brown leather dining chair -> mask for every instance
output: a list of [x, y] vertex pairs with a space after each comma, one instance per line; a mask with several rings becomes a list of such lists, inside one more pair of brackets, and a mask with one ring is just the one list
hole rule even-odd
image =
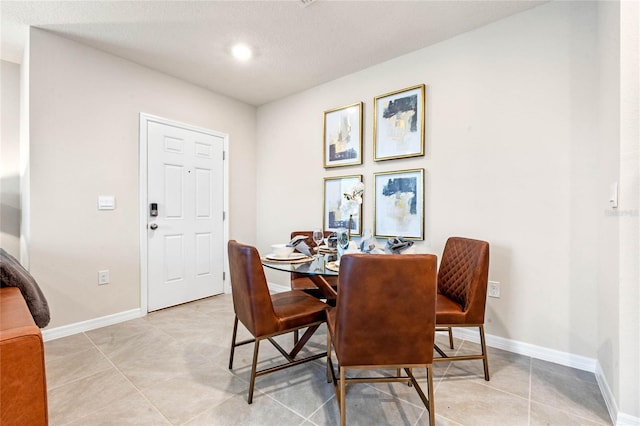
[[[326, 304], [301, 291], [295, 290], [270, 295], [257, 248], [230, 240], [228, 246], [231, 287], [235, 315], [229, 362], [229, 369], [233, 369], [233, 363], [235, 348], [244, 344], [254, 343], [253, 357], [248, 398], [248, 404], [252, 403], [256, 377], [327, 356], [324, 352], [297, 359], [296, 356], [319, 326], [326, 321]], [[260, 342], [266, 338], [288, 361], [273, 367], [257, 371], [258, 356]], [[287, 353], [272, 337], [295, 331], [302, 328], [308, 329], [291, 351]], [[236, 342], [239, 320], [252, 335], [252, 339]]]
[[[436, 306], [436, 327], [440, 330], [447, 330], [451, 333], [451, 328], [458, 327], [475, 327], [479, 329], [481, 353], [469, 355], [449, 356], [435, 344], [434, 348], [442, 357], [434, 357], [433, 362], [450, 361], [483, 360], [485, 380], [490, 380], [484, 328], [484, 320], [488, 279], [489, 257], [489, 244], [483, 241], [459, 237], [450, 237], [446, 243], [438, 272], [437, 286], [438, 290]], [[453, 347], [452, 338], [449, 334], [450, 346]]]
[[[414, 255], [389, 255], [353, 254], [342, 257], [340, 264], [340, 285], [338, 289], [337, 305], [328, 312], [327, 375], [333, 381], [340, 410], [341, 425], [346, 425], [346, 395], [345, 388], [347, 383], [376, 382], [406, 382], [413, 385], [429, 413], [430, 425], [435, 425], [432, 359], [434, 344], [437, 257], [433, 255], [424, 254]], [[395, 375], [347, 378], [346, 372], [353, 369], [367, 370], [394, 369]], [[428, 399], [412, 374], [412, 368], [427, 368]], [[336, 377], [332, 361], [332, 346], [339, 366], [339, 377]], [[402, 368], [407, 376], [401, 375]]]

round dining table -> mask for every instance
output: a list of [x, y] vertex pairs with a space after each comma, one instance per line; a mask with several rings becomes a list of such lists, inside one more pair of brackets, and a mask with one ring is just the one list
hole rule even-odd
[[337, 290], [326, 281], [325, 277], [340, 275], [335, 262], [327, 262], [323, 256], [317, 256], [312, 258], [298, 259], [289, 261], [285, 260], [272, 259], [267, 257], [262, 257], [262, 262], [263, 266], [272, 269], [291, 273], [295, 273], [307, 276], [320, 290], [328, 300], [335, 300], [337, 296]]

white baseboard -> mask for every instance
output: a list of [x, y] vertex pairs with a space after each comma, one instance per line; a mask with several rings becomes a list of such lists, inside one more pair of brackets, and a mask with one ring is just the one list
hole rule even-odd
[[609, 413], [614, 425], [619, 426], [640, 426], [640, 418], [619, 411], [615, 398], [609, 386], [603, 371], [599, 362], [597, 362], [595, 376]]
[[[551, 362], [578, 369], [595, 373], [596, 369], [596, 360], [591, 358], [564, 352], [497, 336], [486, 334], [486, 344], [488, 346], [531, 357], [537, 359]], [[454, 336], [474, 342], [479, 343], [479, 333], [477, 328], [454, 328]]]
[[133, 310], [126, 311], [68, 325], [42, 330], [42, 335], [45, 342], [91, 330], [115, 324], [133, 319], [142, 317], [146, 315], [146, 313], [140, 309], [131, 309]]
[[617, 421], [619, 416], [617, 404], [614, 396], [609, 386], [603, 371], [599, 362], [597, 362], [596, 367], [595, 376], [608, 411], [610, 416], [613, 421], [613, 424], [618, 424]]
[[640, 418], [623, 413], [618, 413], [617, 418], [615, 424], [617, 426], [636, 426], [640, 425]]
[[[42, 332], [43, 339], [45, 342], [99, 328], [142, 317], [147, 314], [141, 309], [130, 310], [93, 319], [58, 327], [43, 329]], [[276, 284], [268, 283], [269, 288], [272, 292], [276, 293], [290, 290], [290, 288]], [[231, 293], [230, 288], [227, 293]]]

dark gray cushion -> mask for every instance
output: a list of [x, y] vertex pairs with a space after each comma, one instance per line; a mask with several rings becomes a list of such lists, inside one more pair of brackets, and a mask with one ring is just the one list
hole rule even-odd
[[23, 296], [37, 326], [43, 329], [50, 321], [50, 314], [47, 301], [39, 286], [31, 274], [12, 256], [0, 247], [0, 287], [15, 287], [19, 288]]

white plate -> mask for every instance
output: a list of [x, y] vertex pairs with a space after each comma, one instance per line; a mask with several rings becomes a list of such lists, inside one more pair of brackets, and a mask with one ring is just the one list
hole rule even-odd
[[265, 256], [267, 259], [276, 260], [298, 260], [307, 257], [305, 254], [301, 253], [293, 253], [288, 256], [278, 256], [274, 254], [269, 254]]
[[339, 263], [335, 262], [328, 262], [326, 265], [326, 269], [336, 272], [340, 271], [339, 270]]

